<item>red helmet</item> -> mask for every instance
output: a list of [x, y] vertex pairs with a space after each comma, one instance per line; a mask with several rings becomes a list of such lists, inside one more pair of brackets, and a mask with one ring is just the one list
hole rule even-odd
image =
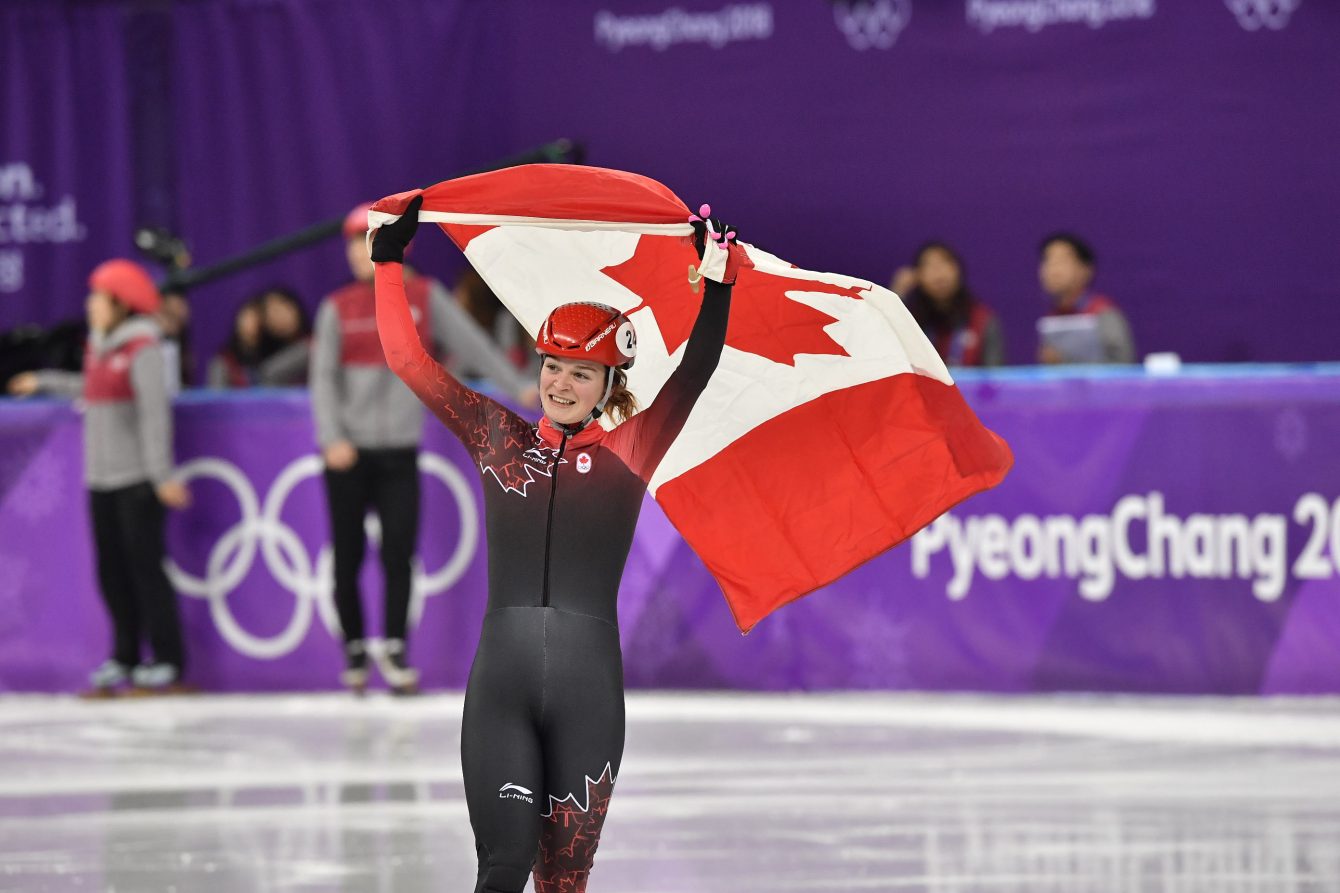
[[157, 312], [161, 305], [161, 299], [158, 289], [147, 272], [141, 265], [126, 259], [116, 258], [101, 263], [90, 274], [88, 285], [92, 291], [106, 293], [132, 311], [145, 314]]
[[591, 302], [576, 302], [562, 305], [553, 310], [541, 327], [536, 342], [536, 351], [540, 354], [576, 359], [587, 359], [612, 368], [631, 368], [637, 352], [636, 334], [632, 323], [624, 313], [607, 305]]
[[342, 227], [343, 237], [347, 240], [361, 236], [368, 231], [368, 212], [372, 207], [372, 203], [363, 203], [351, 210], [346, 216]]

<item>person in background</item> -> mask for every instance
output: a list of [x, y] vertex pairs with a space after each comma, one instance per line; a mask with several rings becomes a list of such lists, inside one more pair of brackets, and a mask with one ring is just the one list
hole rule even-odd
[[310, 356], [310, 328], [305, 311], [293, 291], [283, 287], [270, 287], [245, 300], [237, 311], [229, 340], [211, 361], [207, 375], [208, 386], [212, 388], [278, 387], [305, 385]]
[[1137, 356], [1130, 325], [1114, 300], [1091, 289], [1096, 267], [1096, 257], [1091, 247], [1077, 236], [1062, 231], [1048, 236], [1041, 242], [1039, 276], [1042, 287], [1052, 300], [1052, 310], [1039, 321], [1040, 344], [1038, 357], [1040, 362], [1050, 364], [1093, 362], [1104, 363], [1133, 363]]
[[[335, 600], [343, 631], [346, 663], [341, 682], [357, 692], [366, 688], [369, 653], [358, 581], [366, 546], [364, 516], [370, 507], [377, 512], [381, 530], [380, 554], [385, 586], [383, 647], [374, 655], [380, 672], [395, 693], [417, 691], [418, 674], [408, 665], [406, 642], [411, 586], [411, 561], [416, 549], [420, 498], [417, 459], [425, 412], [412, 391], [388, 368], [378, 335], [375, 311], [374, 270], [365, 240], [368, 204], [351, 210], [343, 227], [347, 260], [354, 280], [324, 299], [317, 312], [309, 377], [317, 438], [325, 464], [325, 485], [330, 512], [335, 571]], [[462, 364], [484, 371], [503, 392], [531, 407], [538, 403], [538, 389], [516, 369], [440, 283], [426, 276], [410, 275], [405, 288], [420, 336], [439, 345], [451, 365]]]
[[978, 299], [967, 286], [962, 261], [956, 252], [944, 242], [931, 241], [918, 248], [913, 266], [900, 268], [895, 274], [891, 288], [903, 298], [911, 314], [949, 367], [1001, 366], [1004, 361], [1004, 347], [1002, 331], [996, 314]]
[[253, 387], [259, 383], [259, 368], [261, 360], [262, 312], [257, 300], [253, 298], [244, 302], [237, 310], [229, 339], [222, 349], [212, 358], [207, 371], [207, 385], [217, 389]]
[[195, 361], [191, 340], [190, 323], [191, 314], [189, 302], [184, 292], [177, 290], [169, 290], [162, 292], [160, 310], [154, 315], [162, 332], [162, 345], [168, 367], [175, 370], [177, 389], [191, 386], [193, 381]]
[[[92, 672], [90, 679], [95, 691], [109, 693], [129, 681], [142, 690], [163, 691], [177, 687], [185, 664], [177, 599], [163, 568], [165, 508], [185, 508], [191, 499], [185, 486], [173, 477], [171, 403], [156, 314], [161, 310], [160, 295], [145, 269], [130, 260], [112, 259], [96, 267], [90, 277], [86, 309], [90, 334], [82, 373], [51, 371], [26, 373], [11, 380], [10, 392], [20, 395], [47, 392], [84, 398], [85, 483], [88, 487], [99, 585], [114, 628], [113, 655]], [[142, 663], [142, 638], [146, 633], [153, 658]]]
[[311, 351], [311, 326], [306, 309], [292, 289], [282, 286], [274, 286], [261, 293], [259, 300], [262, 313], [262, 346], [261, 383], [266, 386], [300, 386], [306, 383]]
[[[473, 267], [467, 267], [458, 279], [452, 294], [455, 299], [485, 331], [490, 333], [498, 346], [527, 378], [534, 380], [538, 373], [539, 364], [533, 348], [535, 343], [516, 318], [511, 315]], [[484, 372], [459, 365], [454, 372], [463, 377], [482, 377]]]

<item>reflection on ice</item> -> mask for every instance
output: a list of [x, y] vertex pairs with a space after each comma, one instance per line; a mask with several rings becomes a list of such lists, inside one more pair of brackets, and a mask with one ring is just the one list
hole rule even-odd
[[[1315, 891], [1340, 889], [1340, 714], [1335, 700], [1281, 701], [1192, 699], [694, 695], [630, 694], [628, 748], [590, 891], [917, 890], [952, 891]], [[474, 859], [458, 764], [460, 697], [447, 694], [410, 701], [329, 696], [190, 698], [92, 704], [54, 698], [0, 698], [0, 890], [403, 891], [470, 889]]]

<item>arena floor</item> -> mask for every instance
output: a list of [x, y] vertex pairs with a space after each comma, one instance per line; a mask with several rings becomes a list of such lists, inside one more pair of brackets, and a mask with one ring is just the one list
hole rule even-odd
[[[692, 893], [784, 891], [1295, 891], [1340, 891], [1340, 699], [1277, 700], [871, 695], [770, 696], [637, 693], [630, 695], [628, 748], [590, 888], [590, 893]], [[18, 695], [0, 699], [0, 891], [470, 891], [473, 854], [458, 765], [459, 693], [402, 700], [376, 696], [190, 697], [98, 702]]]

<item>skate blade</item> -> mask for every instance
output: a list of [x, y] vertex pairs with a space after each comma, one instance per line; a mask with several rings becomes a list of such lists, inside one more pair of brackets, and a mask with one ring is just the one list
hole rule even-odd
[[132, 687], [124, 692], [124, 697], [135, 698], [149, 698], [167, 696], [184, 695], [200, 693], [198, 687], [189, 684], [179, 683], [174, 683], [167, 686], [153, 688], [143, 687]]
[[342, 685], [356, 695], [361, 696], [365, 694], [367, 689], [367, 684], [369, 675], [366, 670], [346, 670], [341, 672], [340, 681]]
[[119, 687], [104, 687], [106, 688], [95, 687], [78, 692], [77, 697], [81, 700], [107, 700], [121, 697], [125, 693]]

